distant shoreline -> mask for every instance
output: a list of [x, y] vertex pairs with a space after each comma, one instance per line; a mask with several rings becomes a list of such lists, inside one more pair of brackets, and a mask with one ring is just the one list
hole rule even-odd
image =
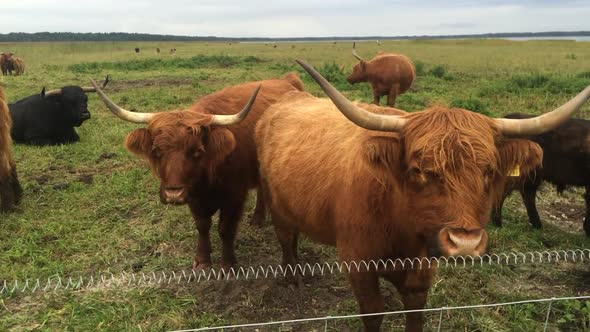
[[408, 40], [431, 39], [511, 39], [515, 40], [530, 39], [573, 39], [585, 40], [590, 37], [590, 31], [547, 31], [545, 32], [530, 32], [496, 33], [449, 35], [391, 36], [336, 37], [304, 37], [282, 38], [244, 38], [205, 36], [182, 36], [116, 32], [108, 33], [83, 33], [61, 32], [45, 32], [29, 33], [13, 32], [6, 34], [0, 34], [0, 42], [46, 42], [59, 41], [63, 42], [86, 41], [132, 41], [139, 42], [162, 41], [198, 41], [221, 42], [302, 42], [337, 41], [365, 41], [388, 40]]
[[109, 41], [134, 41], [139, 42], [162, 41], [196, 41], [219, 42], [294, 42], [349, 41], [404, 40], [437, 39], [505, 39], [516, 40], [545, 39], [590, 41], [590, 31], [549, 31], [544, 32], [504, 33], [496, 33], [449, 35], [425, 35], [403, 36], [372, 36], [350, 37], [303, 37], [281, 38], [247, 37], [243, 38], [233, 37], [199, 36], [182, 36], [132, 33], [78, 33], [62, 32], [16, 33], [0, 34], [0, 42], [42, 42]]

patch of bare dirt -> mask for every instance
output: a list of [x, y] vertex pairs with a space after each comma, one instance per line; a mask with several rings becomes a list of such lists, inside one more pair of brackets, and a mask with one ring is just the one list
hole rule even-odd
[[[538, 191], [536, 202], [539, 213], [542, 223], [549, 223], [567, 232], [578, 234], [583, 233], [583, 225], [586, 212], [585, 202], [583, 197], [584, 193], [584, 189], [571, 187], [560, 194], [551, 186], [546, 184]], [[505, 207], [518, 212], [526, 216], [528, 223], [528, 217], [521, 196], [516, 190], [512, 194], [510, 199], [506, 201]]]

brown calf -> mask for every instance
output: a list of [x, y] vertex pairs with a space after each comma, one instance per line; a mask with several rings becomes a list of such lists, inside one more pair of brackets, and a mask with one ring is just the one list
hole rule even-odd
[[410, 88], [416, 77], [415, 67], [412, 61], [406, 56], [399, 54], [379, 52], [373, 59], [366, 61], [356, 54], [353, 48], [353, 54], [360, 62], [353, 67], [353, 71], [347, 79], [349, 83], [353, 84], [361, 82], [370, 82], [373, 91], [374, 103], [379, 105], [381, 96], [387, 96], [387, 105], [393, 107], [397, 97], [405, 92]]

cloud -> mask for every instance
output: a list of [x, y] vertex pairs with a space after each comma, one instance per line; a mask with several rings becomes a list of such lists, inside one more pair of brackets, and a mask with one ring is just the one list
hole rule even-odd
[[198, 1], [182, 0], [153, 1], [131, 0], [121, 1], [109, 0], [95, 1], [64, 0], [57, 2], [38, 0], [3, 1], [0, 17], [4, 32], [70, 31], [75, 32], [135, 32], [200, 36], [209, 35], [235, 37], [294, 37], [317, 36], [416, 35], [466, 34], [494, 32], [520, 32], [558, 30], [579, 30], [588, 29], [587, 18], [590, 14], [590, 2], [577, 0], [555, 1], [544, 0], [538, 1], [526, 0], [516, 3], [503, 0], [461, 0], [450, 2], [428, 0], [417, 3], [395, 0], [323, 0], [278, 1], [258, 0], [243, 1], [231, 0], [202, 0]]

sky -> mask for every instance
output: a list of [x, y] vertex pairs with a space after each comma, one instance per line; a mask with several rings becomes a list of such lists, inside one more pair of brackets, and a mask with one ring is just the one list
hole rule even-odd
[[15, 32], [129, 32], [194, 36], [241, 37], [263, 37], [396, 36], [466, 34], [506, 32], [574, 31], [590, 30], [590, 0], [541, 0], [537, 1], [469, 0], [446, 1], [432, 0], [417, 1], [379, 0], [201, 0], [163, 0], [156, 1], [134, 0], [62, 0], [58, 1], [36, 0], [2, 0], [0, 7], [0, 33]]

